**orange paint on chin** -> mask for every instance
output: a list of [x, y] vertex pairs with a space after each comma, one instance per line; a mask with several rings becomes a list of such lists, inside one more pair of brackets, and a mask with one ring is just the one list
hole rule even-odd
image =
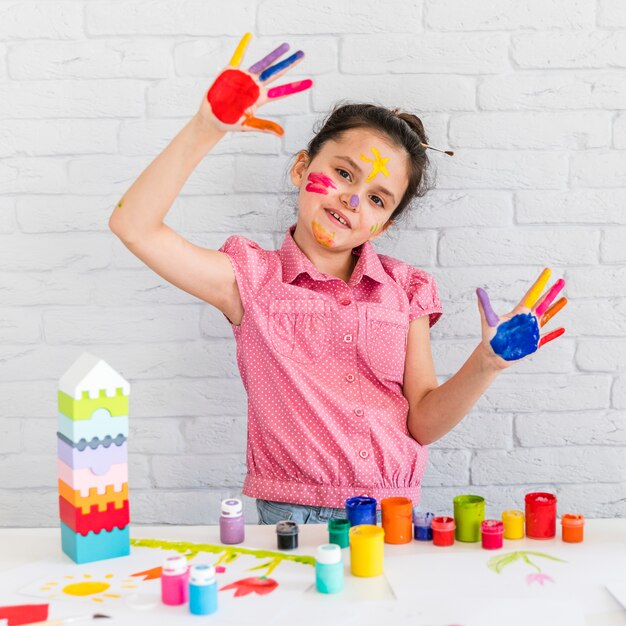
[[319, 224], [315, 219], [312, 223], [312, 228], [313, 234], [316, 240], [322, 245], [326, 247], [334, 247], [334, 237], [335, 233], [330, 233], [320, 224]]

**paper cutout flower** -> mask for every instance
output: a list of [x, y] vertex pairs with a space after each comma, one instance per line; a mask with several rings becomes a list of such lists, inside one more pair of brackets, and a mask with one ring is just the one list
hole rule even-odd
[[238, 597], [247, 595], [251, 593], [255, 593], [259, 595], [266, 595], [275, 590], [278, 586], [278, 582], [273, 579], [262, 577], [249, 577], [232, 583], [221, 588], [220, 591], [235, 589], [234, 597]]

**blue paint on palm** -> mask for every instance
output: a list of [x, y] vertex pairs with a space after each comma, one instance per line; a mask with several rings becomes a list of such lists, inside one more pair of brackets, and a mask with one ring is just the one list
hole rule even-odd
[[535, 315], [529, 313], [524, 314], [519, 314], [499, 325], [496, 334], [491, 341], [490, 344], [495, 353], [505, 360], [510, 361], [521, 359], [537, 350], [540, 337], [539, 327]]

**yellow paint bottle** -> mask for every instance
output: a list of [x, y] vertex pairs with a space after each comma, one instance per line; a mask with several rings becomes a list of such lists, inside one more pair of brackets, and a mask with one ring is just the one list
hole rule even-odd
[[525, 517], [523, 512], [519, 510], [507, 510], [502, 513], [502, 520], [504, 524], [504, 539], [522, 539], [524, 536], [524, 531]]
[[355, 526], [350, 529], [350, 556], [351, 572], [354, 576], [367, 577], [380, 576], [383, 572], [384, 548], [384, 529], [378, 526], [364, 524]]

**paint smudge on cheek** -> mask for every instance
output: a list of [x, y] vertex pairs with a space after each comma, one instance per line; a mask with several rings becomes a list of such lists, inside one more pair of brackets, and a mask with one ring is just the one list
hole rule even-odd
[[539, 328], [536, 316], [530, 313], [516, 315], [498, 326], [497, 332], [490, 343], [495, 353], [505, 360], [510, 361], [520, 359], [534, 352], [538, 349], [540, 337]]
[[336, 186], [331, 178], [320, 172], [311, 172], [307, 178], [308, 183], [305, 189], [310, 192], [326, 195], [328, 193], [327, 189], [330, 188], [336, 189]]
[[370, 232], [372, 235], [376, 233], [382, 226], [382, 224], [380, 223], [376, 223], [370, 227]]
[[322, 245], [329, 248], [334, 246], [334, 239], [335, 233], [331, 233], [328, 231], [318, 222], [314, 220], [312, 223], [312, 228], [313, 234], [316, 240]]

